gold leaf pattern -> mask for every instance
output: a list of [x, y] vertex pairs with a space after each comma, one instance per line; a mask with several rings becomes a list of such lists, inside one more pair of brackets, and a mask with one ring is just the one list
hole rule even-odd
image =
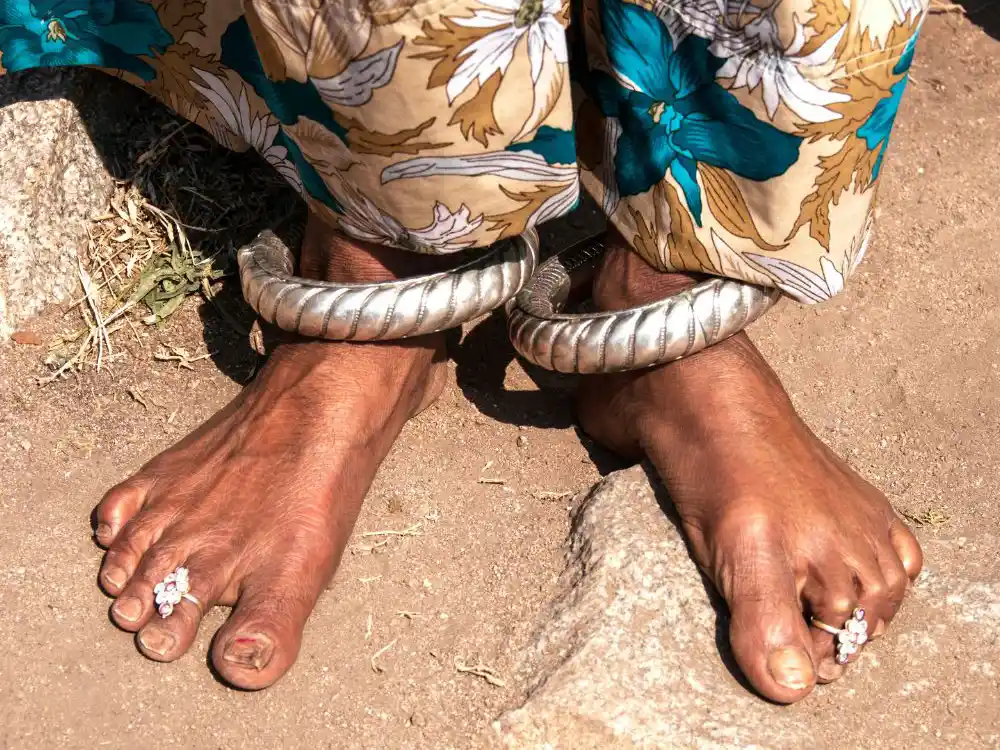
[[770, 252], [780, 251], [783, 247], [766, 242], [761, 236], [755, 224], [749, 208], [740, 190], [730, 173], [723, 169], [704, 164], [698, 168], [710, 212], [723, 228], [736, 236], [753, 241], [756, 246]]
[[436, 29], [431, 21], [424, 21], [422, 28], [422, 36], [415, 37], [412, 41], [413, 45], [435, 47], [439, 49], [413, 55], [412, 59], [421, 59], [437, 61], [428, 79], [427, 88], [430, 89], [445, 86], [460, 65], [459, 57], [465, 52], [466, 47], [481, 36], [481, 30], [462, 26], [455, 23], [450, 17], [444, 16], [441, 18], [442, 28]]
[[360, 122], [351, 118], [341, 118], [342, 123], [347, 130], [347, 140], [350, 147], [355, 153], [375, 155], [386, 157], [398, 154], [414, 155], [422, 151], [442, 148], [452, 145], [449, 143], [433, 143], [428, 141], [410, 142], [433, 125], [435, 118], [431, 118], [412, 128], [408, 128], [392, 133], [385, 133], [366, 129]]
[[205, 11], [206, 0], [157, 0], [154, 7], [165, 28], [171, 33], [175, 40], [180, 41], [184, 35], [190, 32], [203, 33], [205, 26], [202, 17]]
[[485, 147], [488, 147], [488, 137], [502, 134], [494, 113], [494, 104], [498, 90], [502, 80], [501, 74], [498, 70], [479, 89], [475, 96], [457, 108], [449, 121], [450, 125], [458, 124], [463, 137], [467, 140], [471, 137]]
[[500, 214], [489, 215], [485, 219], [491, 223], [491, 230], [500, 230], [497, 240], [512, 238], [524, 232], [531, 218], [545, 202], [556, 195], [565, 188], [561, 185], [536, 185], [534, 190], [514, 191], [501, 185], [500, 190], [508, 199], [521, 205], [510, 211]]
[[650, 221], [632, 205], [626, 204], [632, 221], [637, 230], [632, 241], [633, 248], [646, 262], [662, 271], [672, 271], [715, 272], [715, 266], [707, 250], [698, 238], [690, 213], [682, 203], [674, 186], [666, 181], [661, 181], [654, 186], [651, 192], [652, 216]]
[[165, 99], [172, 99], [171, 104], [177, 110], [183, 112], [183, 102], [202, 110], [204, 98], [192, 85], [192, 81], [200, 83], [201, 79], [194, 69], [206, 71], [221, 78], [225, 76], [224, 68], [215, 58], [204, 55], [195, 47], [188, 43], [178, 43], [171, 46], [151, 62], [157, 73], [157, 78], [146, 87], [151, 93]]
[[[828, 107], [841, 117], [829, 122], [804, 124], [801, 129], [811, 143], [826, 139], [842, 141], [843, 145], [836, 153], [819, 157], [818, 164], [821, 170], [814, 182], [812, 191], [802, 201], [799, 214], [786, 238], [789, 243], [804, 225], [810, 225], [809, 235], [823, 248], [829, 251], [831, 239], [831, 207], [838, 205], [842, 195], [853, 187], [855, 193], [871, 189], [874, 166], [878, 156], [878, 150], [868, 150], [866, 142], [855, 134], [869, 119], [878, 103], [891, 95], [891, 88], [906, 75], [893, 73], [893, 68], [918, 27], [916, 19], [912, 24], [899, 24], [891, 28], [884, 47], [880, 47], [865, 33], [846, 36], [839, 54], [847, 55], [842, 74], [837, 78], [832, 90], [847, 95], [850, 100], [833, 103]], [[816, 17], [822, 20], [828, 4], [841, 5], [835, 0], [815, 0], [815, 6], [825, 10]], [[834, 22], [825, 22], [824, 29]]]
[[[710, 37], [720, 19], [713, 3], [702, 4], [705, 13], [681, 17], [673, 0], [624, 0], [653, 12], [676, 33], [711, 39], [717, 58], [740, 49], [739, 26], [753, 19], [758, 25], [744, 33], [759, 36], [766, 15], [774, 21], [773, 38], [797, 46], [790, 60], [776, 59], [778, 48], [751, 75], [803, 75], [817, 90], [836, 93], [821, 122], [810, 122], [781, 102], [774, 110], [760, 86], [729, 89], [741, 106], [780, 129], [801, 137], [798, 161], [784, 175], [756, 183], [700, 161], [697, 168], [704, 209], [696, 226], [685, 194], [669, 176], [642, 194], [621, 196], [613, 185], [616, 142], [628, 125], [607, 120], [585, 95], [571, 102], [561, 31], [569, 26], [571, 3], [536, 0], [522, 5], [513, 19], [498, 13], [496, 4], [475, 0], [146, 0], [175, 41], [163, 52], [142, 57], [157, 73], [151, 82], [120, 70], [113, 73], [144, 88], [234, 148], [253, 147], [295, 184], [296, 166], [284, 134], [322, 178], [331, 194], [313, 208], [331, 217], [338, 203], [351, 226], [367, 222], [374, 236], [422, 232], [429, 252], [447, 252], [516, 235], [539, 218], [567, 209], [575, 197], [571, 166], [546, 162], [541, 152], [566, 160], [563, 139], [575, 128], [581, 179], [644, 258], [658, 269], [716, 273], [759, 282], [764, 274], [748, 261], [760, 250], [776, 263], [800, 267], [822, 278], [830, 266], [849, 274], [876, 189], [872, 175], [878, 156], [857, 133], [901, 77], [892, 70], [921, 22], [919, 0], [861, 3], [842, 0], [771, 0], [751, 3], [758, 12], [732, 13], [726, 18], [725, 40]], [[303, 85], [258, 90], [220, 62], [221, 36], [242, 19], [249, 27], [260, 63], [271, 80], [295, 80]], [[583, 34], [585, 65], [616, 77], [601, 24], [601, 0], [577, 0], [574, 33]], [[461, 88], [452, 79], [464, 62], [491, 49], [496, 54], [473, 75], [463, 68]], [[410, 159], [407, 186], [383, 187], [377, 176], [396, 173]], [[524, 25], [543, 11], [549, 18], [533, 38]], [[536, 151], [518, 147], [537, 138], [541, 127], [550, 128]], [[321, 98], [297, 112], [299, 92]], [[356, 180], [365, 182], [363, 200], [340, 200], [356, 191]], [[336, 101], [332, 115], [323, 114], [319, 101]], [[514, 70], [520, 80], [501, 85], [506, 70]], [[318, 192], [317, 183], [300, 180], [297, 187]], [[331, 116], [344, 128], [343, 137], [331, 131]], [[465, 214], [434, 208], [462, 204]], [[816, 51], [824, 64], [803, 62]], [[326, 99], [315, 81], [328, 81]], [[905, 22], [896, 20], [900, 6], [908, 12]], [[824, 45], [838, 39], [832, 58]], [[368, 55], [374, 47], [392, 55]]]
[[[648, 263], [652, 265], [661, 265], [661, 258], [657, 242], [657, 235], [655, 227], [647, 222], [641, 213], [630, 206], [629, 211], [636, 228], [636, 232], [631, 242], [633, 249]], [[666, 270], [662, 268], [658, 270]]]
[[869, 151], [864, 141], [852, 135], [846, 141], [841, 150], [829, 156], [820, 157], [821, 172], [814, 182], [814, 190], [802, 202], [799, 215], [785, 241], [790, 241], [804, 225], [810, 224], [810, 236], [824, 248], [830, 248], [830, 206], [839, 204], [840, 196], [855, 183], [868, 187], [878, 152]]
[[654, 201], [659, 205], [665, 204], [669, 209], [670, 220], [667, 241], [669, 266], [673, 268], [711, 273], [716, 270], [705, 247], [698, 238], [690, 213], [682, 203], [673, 185], [667, 182], [660, 182], [654, 190]]

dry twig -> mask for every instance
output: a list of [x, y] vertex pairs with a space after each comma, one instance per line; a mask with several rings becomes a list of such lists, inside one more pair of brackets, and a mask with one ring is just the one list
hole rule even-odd
[[376, 664], [376, 660], [381, 656], [392, 648], [398, 640], [398, 638], [393, 640], [373, 654], [370, 659], [370, 664], [373, 671], [377, 673], [383, 673], [385, 670], [381, 666]]
[[466, 665], [456, 658], [455, 663], [455, 667], [458, 672], [470, 674], [482, 678], [491, 685], [497, 687], [505, 687], [506, 683], [493, 669], [481, 663], [473, 666]]

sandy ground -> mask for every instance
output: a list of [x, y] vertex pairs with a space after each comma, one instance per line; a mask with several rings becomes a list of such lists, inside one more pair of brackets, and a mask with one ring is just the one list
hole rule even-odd
[[[466, 335], [451, 383], [438, 403], [408, 425], [377, 479], [344, 564], [310, 621], [299, 663], [276, 688], [250, 695], [225, 688], [206, 667], [207, 648], [226, 612], [211, 612], [191, 653], [170, 666], [148, 662], [107, 618], [109, 602], [94, 583], [101, 554], [90, 539], [89, 513], [104, 491], [202, 421], [233, 396], [252, 371], [256, 355], [212, 314], [192, 301], [166, 326], [121, 339], [120, 356], [108, 370], [39, 388], [41, 349], [0, 344], [0, 744], [4, 748], [180, 746], [191, 747], [470, 747], [499, 712], [521, 698], [517, 684], [495, 687], [455, 666], [485, 664], [504, 677], [532, 635], [562, 567], [567, 520], [565, 492], [581, 492], [614, 463], [580, 437], [572, 425], [568, 381], [547, 378], [544, 391], [514, 362], [498, 319], [488, 319]], [[954, 15], [932, 17], [921, 45], [885, 172], [877, 243], [846, 295], [817, 309], [785, 305], [753, 331], [817, 433], [888, 493], [901, 511], [937, 521], [919, 530], [933, 565], [941, 541], [1000, 532], [997, 350], [1000, 343], [1000, 282], [990, 270], [998, 242], [994, 186], [1000, 184], [1000, 48], [977, 24]], [[149, 356], [161, 343], [217, 354], [184, 369]], [[836, 686], [824, 689], [802, 712], [830, 710]], [[363, 537], [366, 531], [416, 529], [413, 536]], [[59, 328], [59, 310], [38, 325]], [[993, 15], [973, 18], [995, 32]], [[872, 738], [876, 746], [899, 738]]]

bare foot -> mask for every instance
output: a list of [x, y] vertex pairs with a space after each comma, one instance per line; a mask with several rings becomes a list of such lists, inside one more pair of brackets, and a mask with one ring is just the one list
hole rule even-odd
[[[841, 677], [846, 667], [835, 662], [834, 637], [808, 624], [809, 615], [840, 628], [858, 605], [864, 608], [877, 636], [884, 632], [923, 562], [920, 547], [883, 495], [834, 454], [801, 421], [774, 373], [744, 333], [689, 358], [650, 370], [584, 379], [578, 402], [579, 418], [588, 434], [624, 456], [649, 458], [657, 469], [679, 513], [695, 559], [727, 601], [731, 613], [730, 636], [733, 652], [748, 681], [765, 697], [785, 704], [805, 697], [816, 684]], [[596, 303], [603, 309], [620, 309], [657, 299], [693, 283], [688, 277], [658, 274], [619, 241], [618, 247], [607, 254], [593, 286]]]
[[[97, 541], [108, 549], [99, 577], [104, 590], [117, 598], [111, 609], [115, 623], [136, 635], [141, 653], [160, 662], [177, 659], [191, 646], [204, 613], [185, 599], [166, 620], [154, 614], [153, 586], [180, 564], [189, 568], [192, 592], [206, 610], [218, 603], [235, 607], [213, 642], [212, 660], [219, 673], [234, 686], [255, 690], [273, 684], [295, 661], [306, 621], [337, 566], [374, 475], [406, 421], [439, 395], [445, 378], [442, 334], [393, 344], [345, 344], [321, 341], [289, 341], [278, 345], [256, 380], [217, 415], [108, 493], [97, 507]], [[335, 237], [317, 220], [310, 220], [303, 251], [303, 263], [313, 277], [350, 281], [392, 277], [378, 256]]]

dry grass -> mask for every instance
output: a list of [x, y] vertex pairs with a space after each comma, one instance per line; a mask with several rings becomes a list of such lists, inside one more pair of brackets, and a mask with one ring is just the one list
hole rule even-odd
[[950, 514], [934, 508], [930, 508], [916, 513], [906, 512], [902, 513], [903, 517], [914, 525], [922, 527], [939, 527], [949, 522], [951, 518]]
[[[215, 302], [220, 280], [235, 273], [235, 249], [263, 227], [279, 225], [303, 209], [274, 170], [254, 155], [236, 155], [217, 145], [209, 135], [189, 123], [158, 113], [153, 121], [130, 132], [128, 178], [118, 182], [105, 212], [91, 219], [86, 254], [79, 266], [81, 293], [66, 312], [67, 328], [51, 342], [46, 360], [50, 373], [40, 381], [48, 383], [89, 367], [99, 370], [114, 366], [119, 338], [144, 326], [162, 326], [193, 294], [203, 296], [240, 335], [249, 335], [249, 325]], [[181, 364], [192, 361], [185, 355], [175, 357]]]
[[929, 5], [928, 12], [932, 14], [947, 13], [956, 13], [960, 15], [967, 15], [967, 10], [962, 4], [946, 2], [939, 2], [938, 0], [934, 0]]

